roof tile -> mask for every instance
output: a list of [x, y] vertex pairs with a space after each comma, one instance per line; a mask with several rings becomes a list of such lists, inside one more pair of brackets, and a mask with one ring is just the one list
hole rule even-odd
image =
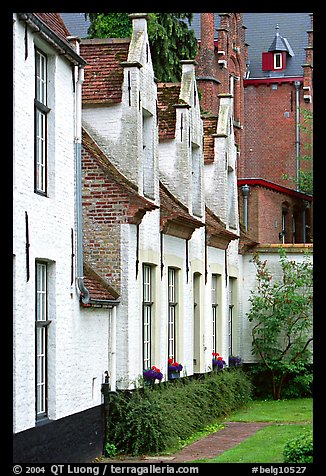
[[117, 103], [121, 102], [122, 96], [123, 68], [120, 63], [127, 60], [129, 45], [129, 40], [124, 39], [118, 40], [106, 39], [106, 41], [96, 42], [89, 40], [82, 41], [80, 45], [80, 54], [87, 62], [85, 69], [85, 76], [83, 86], [83, 103]]

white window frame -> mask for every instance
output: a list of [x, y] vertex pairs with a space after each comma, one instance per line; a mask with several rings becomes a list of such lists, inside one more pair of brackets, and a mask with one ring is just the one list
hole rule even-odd
[[217, 309], [218, 305], [217, 298], [217, 291], [218, 275], [216, 274], [212, 274], [211, 279], [211, 291], [212, 313], [212, 353], [217, 352]]
[[151, 339], [153, 311], [153, 304], [152, 273], [152, 266], [147, 264], [143, 264], [143, 315], [142, 319], [143, 345], [143, 369], [145, 370], [151, 367]]
[[34, 189], [36, 193], [46, 195], [47, 191], [47, 115], [50, 110], [47, 105], [47, 88], [48, 84], [47, 67], [47, 57], [43, 52], [36, 48], [35, 49], [35, 97], [34, 102], [35, 110], [34, 114], [35, 142], [35, 178]]
[[234, 313], [234, 302], [235, 282], [236, 278], [232, 277], [229, 277], [229, 293], [228, 314], [228, 346], [229, 356], [233, 355], [233, 339]]
[[36, 341], [35, 346], [35, 371], [36, 381], [35, 386], [36, 404], [36, 421], [47, 417], [48, 408], [47, 401], [48, 386], [47, 377], [48, 355], [47, 343], [48, 339], [48, 327], [51, 322], [48, 318], [48, 270], [47, 263], [42, 261], [36, 261], [35, 266], [35, 295], [36, 293], [35, 314], [36, 323], [35, 337]]
[[[274, 69], [282, 69], [283, 67], [283, 60], [282, 53], [274, 53], [273, 59], [274, 63]], [[278, 58], [279, 60], [279, 66], [277, 66]]]
[[177, 272], [176, 268], [170, 267], [168, 269], [168, 358], [176, 359], [176, 320], [178, 299], [177, 298]]

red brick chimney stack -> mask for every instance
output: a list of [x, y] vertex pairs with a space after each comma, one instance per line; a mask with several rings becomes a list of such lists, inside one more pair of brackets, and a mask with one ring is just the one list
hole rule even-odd
[[218, 75], [217, 56], [215, 52], [214, 37], [215, 30], [214, 27], [214, 13], [201, 13], [201, 40], [199, 50], [199, 54], [197, 60], [198, 64], [197, 71], [197, 78], [198, 86], [202, 96], [201, 103], [201, 108], [203, 112], [207, 112], [216, 115], [218, 111], [218, 96], [217, 98], [219, 84]]

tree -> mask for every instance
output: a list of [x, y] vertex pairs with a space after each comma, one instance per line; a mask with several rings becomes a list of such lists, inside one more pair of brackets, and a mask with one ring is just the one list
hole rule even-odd
[[[180, 81], [181, 77], [181, 71], [180, 60], [187, 59], [195, 59], [198, 51], [198, 46], [194, 31], [188, 28], [187, 21], [191, 24], [193, 13], [149, 13], [148, 18], [148, 33], [150, 44], [154, 73], [158, 80], [169, 82]], [[85, 16], [90, 18], [89, 36], [93, 38], [98, 37], [102, 38], [106, 37], [119, 38], [130, 37], [132, 28], [128, 13], [85, 13]]]
[[260, 357], [261, 362], [270, 373], [274, 399], [280, 399], [282, 387], [288, 374], [297, 374], [303, 370], [311, 357], [312, 327], [312, 301], [313, 297], [312, 282], [312, 264], [306, 257], [303, 262], [290, 261], [286, 256], [285, 250], [281, 249], [280, 256], [280, 262], [282, 273], [282, 277], [276, 280], [268, 269], [266, 260], [262, 261], [257, 253], [253, 258], [257, 271], [257, 291], [251, 291], [250, 299], [251, 308], [247, 316], [249, 321], [253, 323], [252, 334], [252, 351], [253, 355]]
[[302, 121], [299, 125], [300, 129], [305, 136], [306, 141], [305, 141], [303, 146], [306, 150], [307, 153], [299, 158], [301, 165], [299, 171], [298, 177], [292, 177], [287, 174], [283, 174], [282, 178], [296, 184], [298, 188], [301, 192], [313, 195], [313, 168], [312, 164], [313, 160], [312, 153], [312, 139], [313, 117], [312, 111], [306, 109], [302, 109], [301, 112], [303, 117]]

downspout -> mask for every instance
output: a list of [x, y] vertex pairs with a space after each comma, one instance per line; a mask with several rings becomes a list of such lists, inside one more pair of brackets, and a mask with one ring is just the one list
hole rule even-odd
[[111, 385], [110, 389], [112, 393], [116, 391], [116, 316], [117, 310], [115, 305], [111, 310], [111, 326], [110, 330], [111, 336], [111, 353], [110, 374], [110, 381]]
[[84, 67], [76, 67], [77, 72], [76, 93], [76, 116], [75, 123], [76, 127], [75, 134], [75, 146], [76, 168], [76, 195], [77, 217], [77, 260], [76, 271], [77, 275], [76, 280], [76, 284], [77, 290], [81, 297], [84, 304], [88, 304], [90, 298], [90, 294], [84, 283], [83, 268], [83, 253], [82, 230], [82, 177], [81, 144], [82, 146], [81, 131], [82, 129], [81, 124], [82, 102], [82, 86], [84, 78]]
[[244, 199], [243, 205], [244, 203], [244, 211], [243, 209], [244, 217], [244, 222], [245, 232], [249, 231], [248, 230], [248, 204], [249, 186], [246, 184], [241, 187]]
[[296, 89], [295, 98], [296, 115], [295, 122], [296, 131], [295, 131], [296, 163], [296, 190], [300, 192], [300, 117], [299, 96], [299, 92], [301, 84], [300, 81], [295, 81], [294, 84]]

